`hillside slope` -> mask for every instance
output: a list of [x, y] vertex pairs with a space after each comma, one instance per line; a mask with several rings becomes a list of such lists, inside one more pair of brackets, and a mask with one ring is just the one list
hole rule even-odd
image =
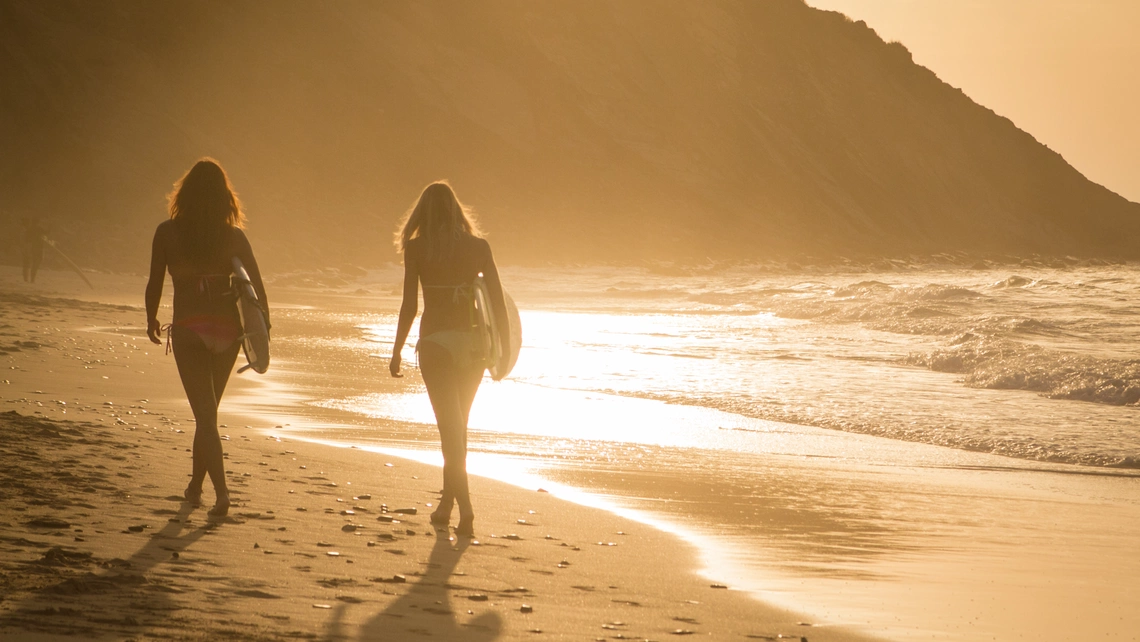
[[1085, 179], [1056, 153], [913, 62], [903, 45], [883, 43], [866, 25], [789, 0], [588, 0], [455, 2], [310, 2], [234, 3], [206, 0], [181, 3], [0, 0], [0, 211], [46, 216], [80, 263], [118, 269], [143, 270], [153, 226], [163, 217], [164, 193], [198, 156], [214, 155], [228, 168], [250, 211], [251, 233], [262, 252], [283, 266], [393, 261], [390, 239], [395, 222], [427, 181], [446, 176], [479, 211], [501, 257], [508, 262], [754, 259], [800, 254], [896, 254], [954, 251], [1130, 256], [1140, 255], [1140, 207]]

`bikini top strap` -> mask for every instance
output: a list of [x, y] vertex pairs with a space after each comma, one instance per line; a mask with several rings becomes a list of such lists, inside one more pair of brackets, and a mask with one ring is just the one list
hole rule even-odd
[[473, 297], [473, 287], [471, 284], [455, 285], [430, 285], [424, 284], [423, 287], [425, 290], [430, 289], [448, 289], [453, 290], [452, 302], [458, 304], [460, 300], [461, 295], [465, 298], [469, 299]]
[[232, 292], [231, 274], [217, 274], [201, 274], [188, 276], [187, 278], [196, 280], [195, 288], [198, 294], [203, 295], [210, 299], [214, 299], [215, 291], [211, 284], [220, 279], [225, 279], [225, 285], [222, 290], [218, 295], [224, 295]]

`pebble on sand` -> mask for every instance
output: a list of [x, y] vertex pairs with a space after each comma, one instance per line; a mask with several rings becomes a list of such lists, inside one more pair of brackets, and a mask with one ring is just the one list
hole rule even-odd
[[37, 518], [26, 522], [26, 526], [37, 528], [69, 528], [71, 524], [63, 520], [48, 517], [50, 518]]

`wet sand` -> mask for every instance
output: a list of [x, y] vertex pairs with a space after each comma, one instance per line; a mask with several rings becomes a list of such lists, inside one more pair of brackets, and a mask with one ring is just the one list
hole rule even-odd
[[[853, 640], [862, 638], [836, 627], [813, 626], [794, 613], [766, 605], [733, 587], [723, 588], [698, 575], [696, 550], [671, 535], [609, 513], [572, 504], [542, 492], [478, 478], [477, 540], [468, 542], [431, 529], [426, 516], [438, 496], [439, 468], [408, 460], [272, 436], [272, 418], [232, 413], [223, 402], [222, 421], [233, 506], [228, 518], [210, 521], [205, 512], [213, 497], [208, 483], [203, 508], [193, 509], [180, 500], [189, 474], [193, 421], [181, 392], [172, 356], [146, 341], [139, 278], [92, 275], [98, 289], [88, 293], [49, 270], [34, 289], [19, 282], [18, 271], [7, 267], [0, 271], [0, 458], [6, 465], [0, 472], [0, 637], [6, 640], [54, 639], [64, 635], [84, 638], [442, 640], [547, 639], [766, 639]], [[240, 394], [250, 375], [231, 378], [232, 393]]]
[[[1088, 635], [1131, 640], [1140, 623], [1133, 578], [1140, 569], [1140, 559], [1133, 554], [1140, 516], [1135, 472], [1030, 461], [856, 433], [760, 421], [708, 408], [575, 390], [523, 382], [484, 385], [474, 411], [470, 463], [473, 473], [532, 489], [541, 486], [575, 502], [600, 507], [677, 535], [699, 549], [706, 578], [749, 591], [760, 600], [807, 614], [804, 618], [891, 639], [978, 642], [996, 639], [1066, 640]], [[231, 407], [287, 423], [284, 434], [378, 449], [390, 455], [437, 463], [438, 453], [429, 404], [413, 368], [403, 380], [392, 380], [382, 370], [390, 338], [373, 328], [391, 329], [398, 300], [383, 287], [399, 275], [369, 279], [372, 292], [349, 287], [308, 290], [303, 300], [314, 307], [284, 309], [274, 318], [283, 331], [275, 353], [282, 357], [272, 378], [253, 378], [248, 391], [227, 398]], [[989, 404], [1018, 405], [1025, 391], [988, 391]], [[946, 376], [919, 371], [918, 376], [958, 397]], [[717, 436], [690, 430], [698, 425], [716, 429]], [[537, 289], [514, 291], [529, 302]], [[552, 418], [545, 408], [565, 409]], [[532, 348], [525, 356], [549, 354]]]

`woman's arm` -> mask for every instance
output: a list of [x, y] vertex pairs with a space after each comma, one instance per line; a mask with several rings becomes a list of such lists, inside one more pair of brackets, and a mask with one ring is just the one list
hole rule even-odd
[[237, 229], [239, 240], [238, 256], [246, 270], [265, 317], [267, 331], [271, 329], [269, 309], [267, 298], [260, 270], [248, 239], [242, 231]]
[[405, 248], [404, 257], [405, 271], [404, 275], [403, 294], [392, 357], [390, 364], [390, 371], [393, 377], [400, 377], [401, 352], [418, 311], [419, 285], [418, 265], [414, 253], [411, 248]]
[[152, 244], [152, 253], [149, 277], [145, 292], [145, 302], [147, 318], [147, 335], [154, 344], [161, 344], [161, 326], [157, 319], [157, 315], [162, 293], [167, 267], [167, 263], [163, 233], [164, 228], [161, 224], [156, 230]]
[[[504, 294], [495, 262], [489, 244], [486, 244], [486, 257], [482, 271], [491, 301], [492, 312], [497, 324], [502, 324], [498, 334], [502, 340], [509, 341], [510, 333], [510, 320], [507, 313]], [[498, 368], [499, 372], [505, 372], [509, 354], [506, 346], [502, 346], [500, 362]]]

